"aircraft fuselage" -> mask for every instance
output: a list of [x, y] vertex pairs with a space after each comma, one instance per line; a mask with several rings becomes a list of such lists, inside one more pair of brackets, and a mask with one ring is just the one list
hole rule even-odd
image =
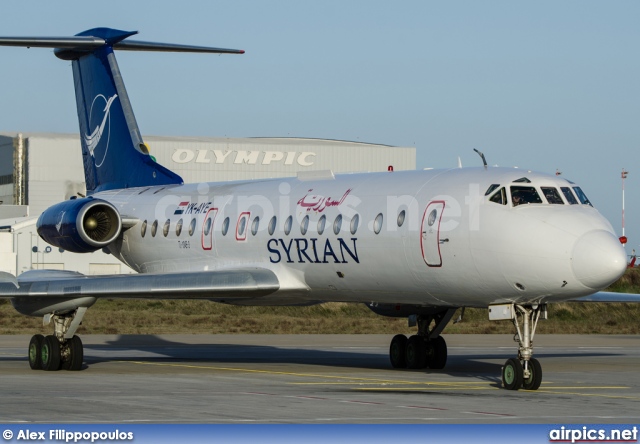
[[[484, 195], [491, 184], [508, 189], [519, 178], [526, 177], [542, 196], [541, 187], [566, 188], [570, 183], [558, 177], [509, 168], [467, 168], [459, 169], [341, 175], [323, 180], [308, 181], [292, 178], [242, 182], [196, 184], [127, 189], [97, 193], [93, 197], [112, 202], [123, 216], [136, 218], [139, 222], [108, 248], [136, 271], [147, 273], [234, 269], [240, 266], [272, 269], [281, 283], [280, 291], [250, 303], [281, 304], [333, 301], [405, 304], [424, 306], [485, 306], [498, 303], [528, 303], [558, 301], [590, 294], [600, 289], [597, 274], [604, 273], [603, 282], [610, 278], [607, 272], [624, 254], [609, 223], [595, 208], [585, 204], [551, 204], [545, 201], [513, 207], [512, 201], [500, 203], [489, 200], [494, 194]], [[601, 253], [576, 263], [575, 255], [581, 243], [602, 242]]]

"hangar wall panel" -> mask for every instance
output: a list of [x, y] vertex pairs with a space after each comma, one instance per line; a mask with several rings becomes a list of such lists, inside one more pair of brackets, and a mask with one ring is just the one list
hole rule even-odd
[[13, 173], [13, 137], [4, 136], [0, 135], [0, 176], [9, 175]]

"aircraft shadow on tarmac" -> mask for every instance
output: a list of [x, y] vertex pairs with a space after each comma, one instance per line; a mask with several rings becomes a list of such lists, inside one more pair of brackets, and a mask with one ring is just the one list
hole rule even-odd
[[[85, 344], [85, 357], [82, 370], [90, 370], [92, 366], [115, 361], [130, 361], [156, 363], [181, 363], [222, 364], [226, 367], [252, 363], [306, 365], [346, 368], [357, 368], [375, 370], [391, 370], [388, 354], [375, 353], [355, 349], [327, 349], [303, 347], [293, 345], [273, 346], [242, 344], [198, 344], [169, 341], [156, 335], [119, 335], [115, 341], [108, 341], [104, 344]], [[516, 348], [505, 348], [501, 353], [480, 353], [469, 350], [469, 354], [449, 354], [446, 369], [440, 370], [397, 370], [399, 375], [403, 373], [431, 373], [462, 377], [471, 377], [492, 382], [494, 386], [499, 386], [502, 363], [506, 359], [515, 355]], [[563, 357], [567, 359], [591, 357], [611, 357], [621, 355], [610, 350], [597, 351], [577, 349], [570, 354], [547, 351], [535, 354], [538, 359]], [[26, 366], [27, 356], [0, 356], [0, 362], [24, 361]], [[336, 347], [332, 345], [325, 348]]]
[[[360, 350], [342, 349], [327, 350], [295, 346], [274, 346], [239, 344], [196, 344], [171, 341], [152, 335], [121, 335], [114, 341], [109, 341], [103, 345], [85, 345], [85, 370], [96, 364], [116, 361], [161, 362], [176, 362], [218, 364], [245, 364], [250, 363], [311, 365], [347, 368], [359, 368], [375, 370], [391, 370], [388, 354], [374, 353]], [[445, 370], [398, 370], [398, 372], [411, 372], [434, 373], [464, 377], [473, 376], [499, 383], [499, 376], [504, 360], [515, 355], [516, 349], [514, 346], [499, 353], [472, 353], [462, 355], [450, 353]], [[555, 357], [570, 359], [590, 357], [611, 357], [621, 355], [610, 350], [597, 351], [577, 349], [570, 354], [550, 351], [535, 354], [540, 359]], [[105, 353], [109, 356], [97, 356], [92, 351]]]

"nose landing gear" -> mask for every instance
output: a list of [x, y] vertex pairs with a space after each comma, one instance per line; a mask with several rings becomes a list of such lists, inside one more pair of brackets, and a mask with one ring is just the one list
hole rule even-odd
[[[511, 319], [517, 332], [513, 339], [519, 344], [518, 357], [508, 359], [502, 369], [502, 378], [503, 386], [509, 390], [517, 390], [521, 388], [528, 390], [536, 390], [540, 387], [542, 379], [542, 370], [539, 361], [533, 357], [533, 340], [538, 321], [547, 317], [546, 305], [533, 304], [529, 306], [510, 304], [508, 305], [494, 306], [489, 308], [490, 320]], [[522, 329], [518, 319], [522, 319]]]

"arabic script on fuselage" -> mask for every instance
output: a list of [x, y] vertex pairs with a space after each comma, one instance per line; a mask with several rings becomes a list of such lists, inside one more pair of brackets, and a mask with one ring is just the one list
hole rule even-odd
[[323, 212], [326, 208], [331, 207], [336, 207], [341, 205], [345, 200], [351, 191], [351, 189], [348, 189], [339, 200], [334, 200], [330, 197], [326, 197], [317, 195], [309, 195], [314, 189], [309, 189], [307, 194], [296, 203], [300, 206], [304, 208], [308, 211]]

